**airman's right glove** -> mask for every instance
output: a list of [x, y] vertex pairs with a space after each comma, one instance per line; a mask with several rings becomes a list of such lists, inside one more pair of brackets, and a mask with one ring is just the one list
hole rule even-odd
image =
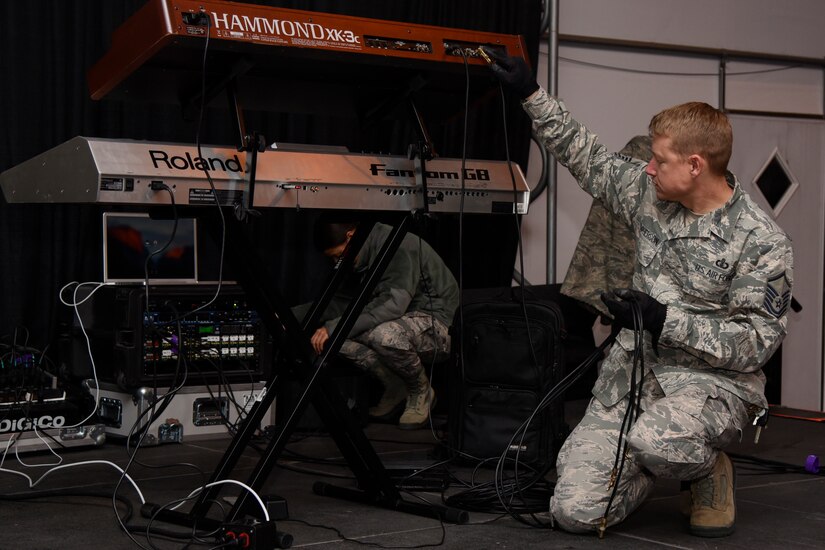
[[612, 315], [614, 325], [633, 330], [637, 327], [634, 318], [634, 308], [638, 311], [643, 328], [651, 333], [653, 350], [658, 356], [658, 341], [662, 332], [667, 312], [667, 306], [644, 292], [632, 289], [616, 289], [610, 292], [603, 292], [600, 297]]

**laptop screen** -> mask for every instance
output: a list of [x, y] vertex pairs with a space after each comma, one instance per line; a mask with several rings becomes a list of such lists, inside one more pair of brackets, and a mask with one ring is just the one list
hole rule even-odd
[[179, 218], [175, 229], [175, 220], [155, 219], [144, 213], [116, 213], [108, 212], [103, 214], [103, 282], [125, 283], [148, 282], [152, 284], [173, 284], [194, 283], [198, 282], [197, 263], [197, 241], [196, 220], [192, 218]]

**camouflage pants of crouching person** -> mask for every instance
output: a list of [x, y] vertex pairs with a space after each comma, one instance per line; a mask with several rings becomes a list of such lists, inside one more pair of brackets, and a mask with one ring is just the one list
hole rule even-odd
[[[607, 515], [607, 527], [621, 522], [640, 505], [652, 490], [656, 477], [684, 480], [697, 479], [710, 473], [719, 451], [739, 436], [748, 416], [745, 402], [731, 393], [712, 385], [689, 385], [665, 395], [652, 373], [647, 373], [642, 389], [642, 412], [627, 434], [628, 451], [613, 502]], [[600, 524], [613, 490], [610, 481], [617, 451], [618, 439], [628, 402], [626, 396], [615, 405], [606, 408], [596, 397], [592, 398], [584, 417], [562, 446], [557, 459], [558, 479], [550, 505], [550, 512], [556, 525], [570, 532], [594, 532]]]
[[423, 312], [408, 312], [400, 318], [383, 323], [352, 338], [345, 340], [341, 347], [340, 354], [369, 372], [375, 373], [377, 369], [388, 369], [406, 383], [413, 384], [424, 370], [424, 366], [436, 361], [443, 361], [449, 356], [450, 346], [448, 328], [444, 323], [431, 315]]

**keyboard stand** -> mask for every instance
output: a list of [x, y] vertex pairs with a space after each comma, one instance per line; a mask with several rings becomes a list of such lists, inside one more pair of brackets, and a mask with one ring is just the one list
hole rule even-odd
[[[282, 346], [261, 400], [255, 403], [216, 467], [207, 485], [228, 479], [276, 396], [279, 375], [288, 371], [299, 376], [301, 398], [270, 442], [245, 483], [257, 492], [262, 488], [310, 401], [354, 473], [359, 489], [342, 488], [318, 482], [313, 489], [318, 494], [332, 496], [459, 524], [468, 521], [468, 512], [439, 505], [405, 500], [335, 385], [327, 377], [325, 371], [331, 358], [335, 356], [408, 231], [413, 213], [399, 215], [356, 297], [351, 301], [321, 355], [315, 356], [306, 333], [269, 277], [260, 270], [261, 263], [247, 234], [248, 226], [229, 215], [225, 215], [228, 261], [239, 270], [237, 278], [274, 340]], [[263, 520], [263, 514], [256, 500], [246, 491], [242, 491], [224, 520], [210, 519], [208, 513], [225, 484], [216, 484], [203, 491], [188, 513], [160, 509], [151, 503], [144, 506], [143, 515], [157, 520], [204, 529], [214, 529], [226, 524], [238, 524], [248, 515]], [[370, 231], [359, 230], [355, 233], [342, 262], [337, 266], [326, 287], [307, 317], [305, 326], [313, 326], [341, 283]], [[219, 220], [210, 220], [210, 228], [220, 227]], [[373, 226], [374, 220], [361, 224], [362, 229]], [[282, 541], [287, 548], [292, 539], [287, 535]]]

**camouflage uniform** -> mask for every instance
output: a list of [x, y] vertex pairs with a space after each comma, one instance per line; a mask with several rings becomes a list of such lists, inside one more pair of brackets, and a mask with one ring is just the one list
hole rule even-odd
[[[686, 480], [709, 474], [719, 449], [740, 432], [750, 412], [767, 407], [762, 367], [785, 337], [793, 276], [791, 243], [785, 233], [744, 193], [735, 177], [727, 175], [733, 194], [723, 207], [699, 217], [676, 202], [658, 201], [644, 164], [608, 152], [595, 135], [573, 119], [562, 103], [541, 90], [523, 103], [541, 143], [574, 175], [581, 187], [635, 229], [636, 248], [633, 286], [668, 306], [657, 356], [650, 348], [650, 334], [645, 331], [643, 411], [628, 435], [629, 453], [607, 524], [618, 523], [640, 504], [650, 489], [654, 476]], [[634, 332], [623, 329], [602, 365], [587, 414], [562, 447], [556, 464], [559, 477], [550, 512], [561, 527], [573, 531], [593, 531], [603, 516], [612, 489], [608, 488], [621, 423], [630, 388], [634, 340]]]
[[415, 311], [405, 314], [401, 318], [383, 323], [345, 341], [340, 350], [341, 355], [368, 371], [373, 372], [383, 368], [390, 370], [404, 381], [416, 379], [419, 373], [429, 363], [445, 360], [449, 354], [449, 345], [448, 326], [428, 313]]
[[584, 303], [603, 314], [610, 315], [600, 297], [601, 292], [605, 290], [630, 287], [635, 263], [633, 235], [628, 227], [614, 215], [598, 200], [594, 199], [585, 224], [580, 234], [576, 249], [561, 287], [561, 293]]
[[[601, 291], [631, 287], [635, 262], [633, 252], [635, 248], [634, 238], [631, 228], [613, 214], [597, 199], [593, 199], [589, 213], [561, 287], [561, 293], [584, 303], [602, 314], [609, 316], [609, 312], [600, 298]], [[636, 136], [624, 147], [620, 153], [636, 159], [647, 160], [651, 157], [649, 136]]]
[[[342, 345], [340, 353], [366, 370], [375, 373], [376, 369], [387, 368], [407, 383], [414, 381], [423, 370], [422, 357], [426, 362], [445, 359], [449, 353], [448, 329], [458, 304], [458, 285], [449, 269], [430, 245], [415, 235], [408, 232], [381, 278], [372, 296], [356, 320], [348, 338]], [[353, 284], [359, 287], [361, 278], [372, 264], [392, 228], [377, 222], [355, 259]], [[330, 335], [349, 301], [340, 298], [333, 301], [321, 317]]]

